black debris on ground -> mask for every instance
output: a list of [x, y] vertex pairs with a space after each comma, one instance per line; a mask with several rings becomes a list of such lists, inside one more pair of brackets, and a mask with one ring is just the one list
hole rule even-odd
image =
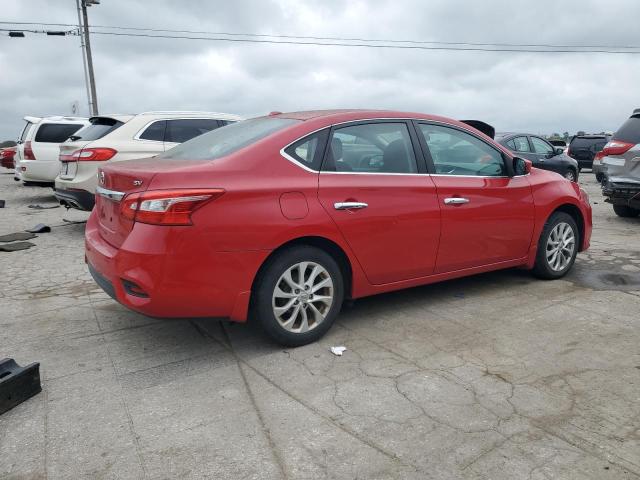
[[35, 233], [44, 233], [51, 232], [51, 227], [47, 225], [40, 223], [29, 229], [25, 230], [26, 232]]
[[0, 242], [6, 242], [23, 241], [38, 237], [34, 233], [22, 232], [13, 233], [0, 236]]
[[46, 205], [32, 204], [27, 206], [29, 207], [27, 208], [38, 209], [49, 209], [60, 208], [60, 205]]
[[36, 245], [30, 242], [14, 242], [16, 243], [12, 243], [0, 245], [0, 251], [10, 252], [29, 249], [30, 248]]

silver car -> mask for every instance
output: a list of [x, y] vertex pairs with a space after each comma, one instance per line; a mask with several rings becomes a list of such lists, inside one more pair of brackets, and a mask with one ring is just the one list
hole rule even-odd
[[630, 117], [618, 130], [613, 137], [605, 146], [602, 152], [602, 172], [604, 176], [602, 188], [607, 202], [611, 203], [616, 214], [622, 217], [637, 217], [640, 213], [640, 109], [636, 109]]

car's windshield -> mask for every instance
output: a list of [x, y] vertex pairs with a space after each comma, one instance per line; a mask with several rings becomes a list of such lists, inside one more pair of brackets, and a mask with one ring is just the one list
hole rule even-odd
[[199, 136], [176, 147], [158, 156], [157, 158], [172, 159], [213, 160], [231, 154], [299, 121], [299, 120], [280, 118], [261, 117], [236, 123], [220, 128]]

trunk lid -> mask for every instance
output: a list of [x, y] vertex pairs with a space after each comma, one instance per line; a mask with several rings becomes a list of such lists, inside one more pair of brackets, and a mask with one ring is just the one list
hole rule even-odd
[[95, 208], [99, 224], [99, 232], [102, 238], [113, 246], [120, 247], [134, 226], [134, 222], [120, 215], [121, 201], [128, 194], [146, 191], [154, 178], [159, 172], [176, 178], [176, 184], [182, 175], [203, 165], [204, 161], [167, 160], [151, 158], [145, 159], [117, 162], [111, 165], [106, 164], [98, 170], [98, 188], [96, 192], [96, 199]]

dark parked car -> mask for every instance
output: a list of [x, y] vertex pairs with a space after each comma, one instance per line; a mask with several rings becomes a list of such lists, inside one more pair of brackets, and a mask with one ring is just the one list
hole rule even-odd
[[638, 217], [640, 213], [640, 109], [636, 109], [630, 117], [616, 132], [611, 140], [605, 146], [602, 152], [603, 193], [606, 202], [611, 203], [616, 214], [621, 217]]
[[598, 152], [602, 150], [607, 142], [610, 140], [611, 136], [603, 134], [590, 135], [584, 134], [586, 135], [576, 135], [571, 139], [567, 153], [569, 156], [577, 161], [580, 169], [585, 168], [592, 168], [594, 158]]
[[532, 161], [534, 167], [556, 172], [568, 179], [575, 182], [578, 178], [579, 167], [577, 161], [563, 153], [564, 149], [561, 147], [555, 147], [546, 140], [541, 137], [524, 133], [497, 133], [495, 139], [496, 141], [513, 152], [518, 156]]

